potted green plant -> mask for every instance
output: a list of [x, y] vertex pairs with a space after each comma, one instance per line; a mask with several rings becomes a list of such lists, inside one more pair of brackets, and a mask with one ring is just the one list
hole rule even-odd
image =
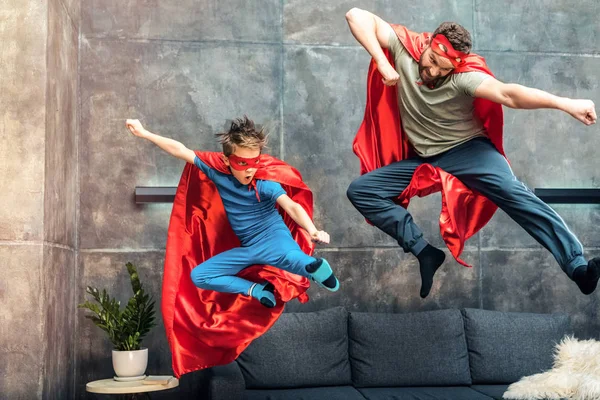
[[77, 307], [88, 309], [92, 314], [85, 317], [93, 321], [95, 325], [106, 332], [114, 348], [112, 352], [113, 367], [116, 374], [115, 379], [125, 381], [130, 380], [143, 379], [146, 370], [148, 358], [148, 348], [141, 348], [141, 341], [152, 328], [156, 326], [154, 306], [155, 302], [150, 295], [146, 294], [140, 282], [136, 267], [130, 262], [126, 264], [130, 278], [133, 295], [129, 300], [125, 308], [121, 310], [120, 301], [110, 297], [105, 290], [100, 291], [96, 288], [87, 285], [86, 292], [94, 298], [95, 302], [86, 301]]

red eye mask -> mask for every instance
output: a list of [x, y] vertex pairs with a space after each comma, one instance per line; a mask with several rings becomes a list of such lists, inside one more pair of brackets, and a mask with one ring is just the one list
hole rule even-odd
[[238, 171], [242, 171], [246, 170], [250, 168], [260, 168], [260, 155], [256, 157], [252, 158], [247, 158], [241, 157], [231, 154], [228, 158], [230, 162], [231, 167]]
[[441, 34], [437, 34], [431, 41], [431, 47], [434, 52], [440, 56], [446, 58], [452, 63], [455, 68], [460, 66], [465, 63], [465, 59], [468, 55], [454, 49], [449, 41], [445, 36]]

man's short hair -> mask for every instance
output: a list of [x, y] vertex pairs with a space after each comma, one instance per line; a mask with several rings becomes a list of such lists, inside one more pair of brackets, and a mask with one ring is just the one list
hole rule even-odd
[[470, 33], [462, 26], [460, 24], [453, 22], [444, 22], [434, 31], [433, 36], [440, 34], [444, 35], [449, 41], [452, 45], [455, 50], [468, 54], [470, 53], [472, 46], [472, 42]]

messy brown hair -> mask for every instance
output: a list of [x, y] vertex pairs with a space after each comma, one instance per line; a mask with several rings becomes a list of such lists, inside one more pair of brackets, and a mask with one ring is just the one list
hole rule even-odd
[[245, 148], [262, 150], [267, 145], [267, 136], [263, 128], [256, 127], [254, 122], [245, 115], [244, 117], [233, 120], [228, 131], [216, 134], [217, 137], [222, 145], [224, 155], [228, 156], [234, 153], [236, 146]]
[[443, 22], [434, 32], [432, 36], [439, 34], [441, 34], [445, 36], [451, 44], [454, 49], [469, 55], [472, 47], [472, 42], [470, 33], [462, 26], [460, 24], [453, 22]]

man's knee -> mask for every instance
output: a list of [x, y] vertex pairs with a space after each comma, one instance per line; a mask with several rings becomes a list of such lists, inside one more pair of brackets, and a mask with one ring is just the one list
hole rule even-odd
[[356, 201], [365, 196], [365, 186], [362, 177], [359, 177], [352, 182], [349, 186], [347, 190], [346, 194], [349, 200], [354, 204], [356, 204]]
[[523, 197], [525, 195], [532, 195], [532, 193], [523, 183], [513, 176], [510, 176], [503, 179], [499, 179], [492, 184], [495, 190], [502, 198], [507, 199], [514, 199], [516, 200]]

